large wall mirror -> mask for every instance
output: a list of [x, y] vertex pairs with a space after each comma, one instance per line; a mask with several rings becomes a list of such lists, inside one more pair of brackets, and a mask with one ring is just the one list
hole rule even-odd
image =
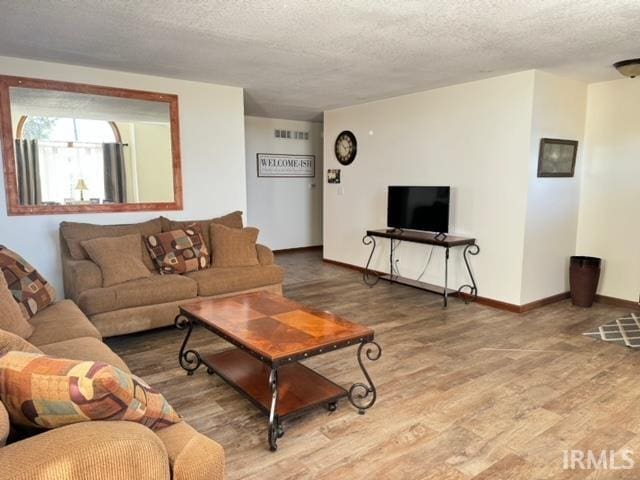
[[177, 96], [173, 95], [80, 84], [4, 76], [0, 76], [0, 123], [8, 213], [13, 215], [152, 210], [177, 210], [182, 208], [181, 170]]

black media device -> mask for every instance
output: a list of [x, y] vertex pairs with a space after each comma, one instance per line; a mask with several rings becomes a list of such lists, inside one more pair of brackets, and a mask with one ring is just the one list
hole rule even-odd
[[[387, 226], [396, 229], [405, 229], [427, 231], [439, 234], [444, 234], [448, 232], [449, 228], [450, 187], [446, 186], [388, 186]], [[443, 240], [447, 235], [439, 235]]]

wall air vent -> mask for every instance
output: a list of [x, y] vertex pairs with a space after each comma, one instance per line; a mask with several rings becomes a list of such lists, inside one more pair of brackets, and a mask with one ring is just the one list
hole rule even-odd
[[310, 136], [308, 130], [307, 132], [301, 131], [295, 131], [280, 129], [274, 129], [274, 137], [284, 139], [305, 140], [309, 140]]

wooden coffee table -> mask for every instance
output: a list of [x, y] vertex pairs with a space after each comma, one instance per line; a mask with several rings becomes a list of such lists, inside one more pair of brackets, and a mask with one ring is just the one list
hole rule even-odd
[[[320, 405], [326, 405], [330, 411], [336, 410], [338, 399], [347, 397], [361, 415], [376, 402], [376, 389], [364, 364], [364, 357], [375, 362], [381, 355], [381, 347], [374, 341], [374, 330], [351, 322], [330, 313], [310, 309], [279, 295], [259, 292], [183, 305], [175, 321], [176, 328], [188, 330], [179, 353], [179, 364], [191, 375], [202, 365], [206, 365], [208, 374], [216, 374], [245, 396], [268, 416], [268, 442], [272, 451], [277, 450], [277, 439], [285, 433], [282, 424], [284, 419]], [[347, 390], [300, 363], [307, 358], [359, 344], [357, 359], [367, 383], [356, 382]], [[237, 347], [215, 354], [204, 354], [187, 347], [193, 326], [197, 323]]]

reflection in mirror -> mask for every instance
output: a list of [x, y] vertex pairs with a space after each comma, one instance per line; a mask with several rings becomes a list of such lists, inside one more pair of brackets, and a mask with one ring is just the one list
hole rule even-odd
[[96, 205], [174, 202], [174, 184], [170, 104], [166, 102], [13, 86], [9, 88], [19, 200], [20, 205]]

